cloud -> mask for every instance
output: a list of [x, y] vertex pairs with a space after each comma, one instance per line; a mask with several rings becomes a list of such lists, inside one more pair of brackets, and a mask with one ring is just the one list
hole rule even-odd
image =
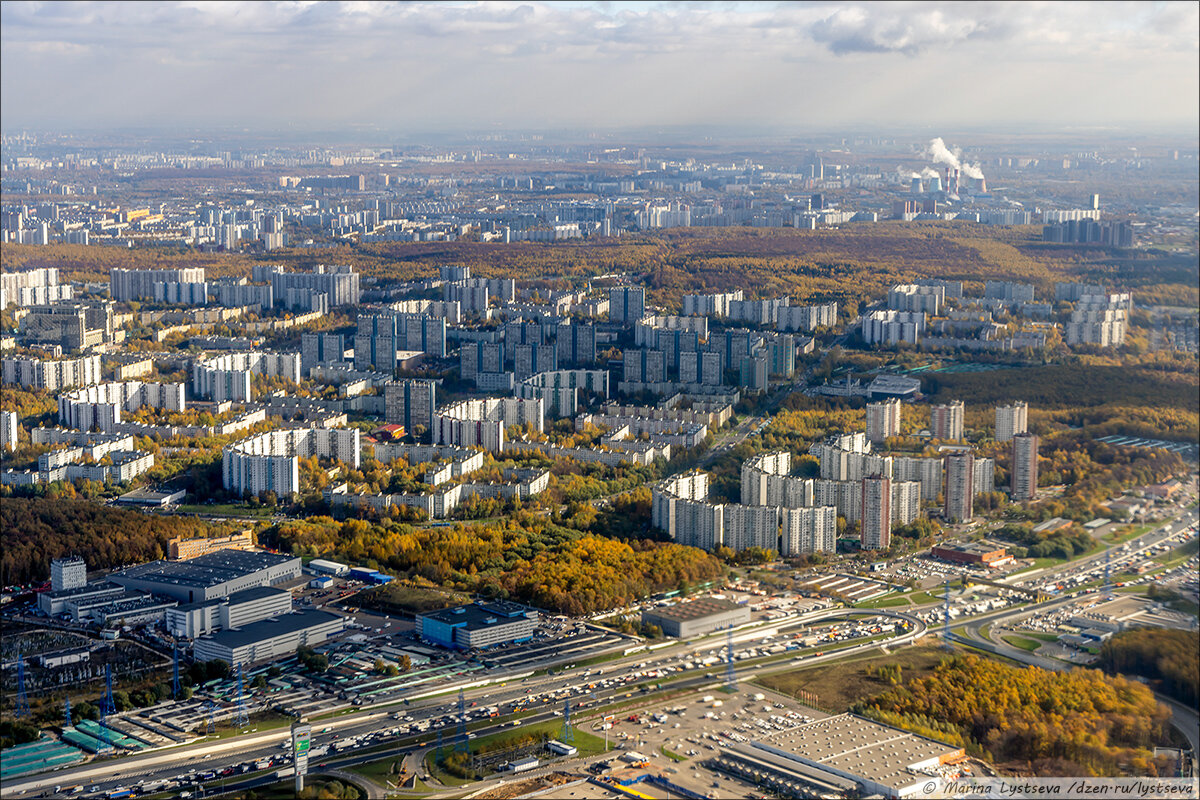
[[[6, 120], [113, 120], [188, 114], [216, 121], [350, 122], [346, 115], [373, 115], [373, 121], [468, 126], [501, 121], [518, 127], [539, 121], [588, 126], [694, 123], [765, 125], [862, 122], [938, 124], [1019, 116], [1108, 123], [1115, 118], [1190, 121], [1199, 113], [1195, 96], [1200, 17], [1195, 3], [983, 3], [871, 2], [729, 3], [377, 2], [4, 2], [0, 31], [0, 100]], [[122, 102], [113, 105], [110, 90], [120, 87]]]

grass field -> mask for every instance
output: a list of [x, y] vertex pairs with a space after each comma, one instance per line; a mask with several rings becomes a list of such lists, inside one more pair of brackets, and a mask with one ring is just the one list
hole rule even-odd
[[679, 754], [667, 749], [665, 746], [660, 746], [659, 751], [665, 756], [675, 762], [682, 762], [688, 760], [687, 757]]
[[198, 514], [210, 516], [247, 517], [268, 519], [277, 509], [266, 507], [252, 507], [244, 505], [224, 504], [184, 504], [177, 507], [178, 513], [191, 514]]
[[[389, 784], [395, 784], [400, 777], [399, 772], [403, 762], [403, 756], [399, 755], [356, 766], [347, 768], [347, 772], [359, 775], [381, 787], [389, 787]], [[417, 780], [412, 791], [425, 791], [429, 789], [421, 781]], [[394, 764], [396, 772], [392, 772]]]
[[[555, 720], [508, 729], [471, 740], [470, 749], [474, 754], [484, 750], [493, 751], [505, 747], [507, 742], [515, 742], [532, 737], [543, 738], [556, 738], [561, 734], [562, 722]], [[575, 728], [573, 745], [578, 749], [578, 758], [605, 753], [605, 743], [604, 739], [582, 730]], [[462, 786], [475, 782], [446, 774], [435, 761], [434, 753], [430, 751], [425, 760], [426, 767], [430, 775], [446, 786]]]
[[1154, 557], [1154, 560], [1159, 562], [1168, 567], [1173, 567], [1183, 563], [1200, 551], [1200, 539], [1191, 539], [1180, 546], [1162, 555]]
[[879, 608], [888, 608], [909, 605], [909, 595], [905, 594], [893, 594], [855, 604], [854, 608], [862, 608], [866, 609]]
[[1155, 524], [1145, 524], [1137, 526], [1128, 526], [1122, 529], [1106, 535], [1101, 538], [1109, 544], [1120, 544], [1131, 540], [1155, 528]]
[[1029, 652], [1033, 652], [1040, 648], [1044, 642], [1037, 639], [1033, 639], [1013, 634], [1002, 636], [1005, 642], [1015, 647]]
[[878, 654], [822, 665], [768, 674], [757, 679], [755, 683], [795, 698], [803, 691], [815, 694], [821, 707], [834, 711], [843, 711], [856, 702], [879, 693], [890, 686], [886, 681], [866, 674], [871, 667], [899, 665], [906, 680], [928, 671], [937, 666], [946, 655], [945, 651], [935, 646], [922, 645], [903, 649], [887, 655]]

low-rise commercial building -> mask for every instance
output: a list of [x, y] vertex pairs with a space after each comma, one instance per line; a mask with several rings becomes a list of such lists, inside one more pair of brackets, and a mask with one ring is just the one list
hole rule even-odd
[[978, 542], [954, 543], [944, 543], [934, 546], [931, 550], [932, 557], [949, 562], [964, 564], [978, 564], [991, 568], [1010, 563], [1013, 559], [1005, 547], [991, 542], [982, 541]]
[[538, 611], [504, 600], [450, 608], [417, 615], [416, 620], [417, 633], [423, 641], [452, 649], [481, 649], [498, 645], [531, 640], [539, 620]]
[[726, 628], [747, 624], [751, 620], [750, 607], [722, 599], [704, 598], [669, 606], [652, 608], [642, 612], [641, 619], [643, 624], [657, 625], [665, 635], [678, 638], [687, 638]]

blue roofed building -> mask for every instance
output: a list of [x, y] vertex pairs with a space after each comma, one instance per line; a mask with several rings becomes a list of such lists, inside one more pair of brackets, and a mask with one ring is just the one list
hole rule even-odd
[[498, 645], [527, 641], [532, 638], [539, 621], [539, 615], [537, 611], [515, 603], [504, 601], [493, 601], [455, 607], [417, 615], [417, 632], [423, 641], [451, 649], [482, 649]]

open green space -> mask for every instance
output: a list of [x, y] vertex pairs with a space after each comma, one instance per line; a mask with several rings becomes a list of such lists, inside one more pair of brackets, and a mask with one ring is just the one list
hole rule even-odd
[[1029, 652], [1033, 652], [1040, 648], [1044, 643], [1043, 641], [1013, 634], [1002, 636], [1004, 641], [1010, 645]]
[[800, 700], [802, 691], [816, 696], [818, 704], [824, 709], [843, 712], [856, 702], [876, 694], [891, 685], [890, 681], [876, 673], [879, 667], [899, 668], [904, 681], [931, 671], [948, 655], [944, 650], [932, 645], [921, 645], [902, 649], [888, 654], [875, 654], [815, 666], [777, 672], [759, 677], [754, 683]]
[[665, 756], [675, 762], [682, 762], [687, 760], [687, 757], [674, 752], [668, 749], [664, 746], [660, 746], [659, 751]]
[[256, 507], [237, 504], [180, 504], [176, 509], [179, 514], [196, 514], [210, 516], [249, 517], [265, 519], [269, 518], [275, 513], [276, 509], [262, 506]]
[[1103, 536], [1102, 539], [1110, 544], [1121, 544], [1136, 538], [1156, 528], [1156, 524], [1142, 524], [1144, 525], [1131, 526], [1118, 530]]
[[1169, 568], [1177, 566], [1185, 562], [1200, 551], [1200, 539], [1191, 539], [1180, 546], [1164, 554], [1154, 557], [1154, 560], [1165, 565]]
[[892, 593], [887, 595], [867, 601], [856, 603], [853, 607], [867, 609], [896, 607], [909, 605], [910, 595], [903, 593]]
[[[411, 773], [402, 773], [404, 759], [402, 754], [359, 765], [348, 767], [345, 771], [358, 775], [384, 788], [390, 788], [400, 781], [410, 777]], [[417, 779], [412, 789], [405, 791], [418, 792], [428, 791], [429, 787]]]
[[[493, 753], [498, 751], [559, 737], [562, 731], [562, 724], [558, 719], [535, 724], [514, 727], [471, 740], [469, 744], [471, 754]], [[425, 758], [425, 765], [430, 775], [445, 786], [460, 786], [472, 783], [479, 778], [465, 778], [450, 774], [438, 760], [436, 751], [430, 751]], [[586, 757], [606, 752], [604, 739], [575, 727], [573, 744], [578, 750], [578, 757]], [[446, 744], [443, 759], [450, 757], [454, 749], [453, 744]]]

